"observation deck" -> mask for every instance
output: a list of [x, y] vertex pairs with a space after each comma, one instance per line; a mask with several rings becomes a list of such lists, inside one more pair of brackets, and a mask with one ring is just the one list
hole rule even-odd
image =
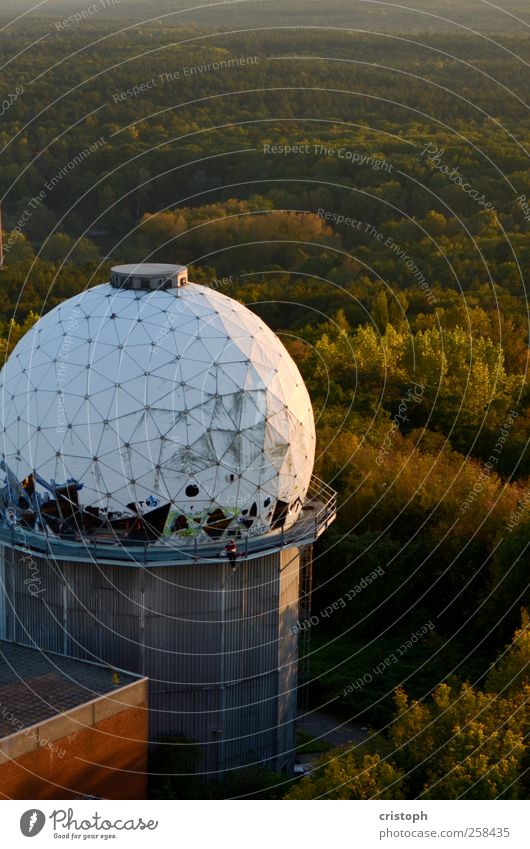
[[[160, 538], [156, 542], [128, 544], [122, 540], [94, 541], [78, 533], [74, 539], [64, 539], [45, 532], [31, 530], [19, 524], [12, 524], [4, 519], [0, 525], [0, 543], [16, 550], [59, 561], [91, 562], [144, 568], [221, 562], [226, 561], [225, 551], [226, 539], [221, 540], [183, 539], [176, 535]], [[242, 532], [236, 540], [239, 559], [252, 559], [287, 548], [307, 545], [316, 541], [336, 517], [336, 491], [313, 475], [300, 515], [296, 522], [286, 529], [282, 527], [262, 534]]]

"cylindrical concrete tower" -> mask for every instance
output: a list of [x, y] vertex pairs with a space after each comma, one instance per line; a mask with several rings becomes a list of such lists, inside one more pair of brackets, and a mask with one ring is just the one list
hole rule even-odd
[[3, 487], [0, 493], [0, 583], [0, 637], [146, 674], [150, 681], [150, 723], [152, 739], [178, 736], [200, 744], [200, 771], [215, 777], [228, 769], [258, 766], [287, 771], [292, 767], [298, 668], [298, 627], [300, 597], [310, 564], [309, 547], [335, 516], [334, 492], [312, 477], [315, 437], [311, 403], [298, 369], [277, 337], [258, 317], [237, 302], [212, 289], [188, 282], [186, 267], [154, 264], [114, 267], [110, 283], [86, 290], [47, 313], [18, 344], [0, 375]]

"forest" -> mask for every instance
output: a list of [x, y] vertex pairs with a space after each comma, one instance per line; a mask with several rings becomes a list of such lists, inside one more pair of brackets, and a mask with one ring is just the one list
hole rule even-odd
[[107, 280], [112, 263], [148, 260], [188, 264], [191, 281], [214, 286], [257, 312], [279, 335], [298, 364], [313, 399], [318, 435], [317, 474], [339, 492], [338, 519], [316, 547], [309, 669], [309, 704], [370, 729], [367, 746], [325, 757], [321, 768], [293, 786], [269, 792], [291, 798], [526, 798], [528, 711], [530, 486], [527, 274], [530, 267], [530, 124], [526, 102], [530, 41], [513, 27], [496, 41], [464, 31], [374, 34], [307, 27], [223, 32], [198, 20], [154, 22], [133, 28], [116, 21], [117, 34], [108, 40], [108, 24], [94, 18], [59, 30], [48, 20], [49, 35], [34, 52], [30, 45], [42, 34], [42, 21], [32, 18], [11, 28], [10, 40], [0, 41], [3, 68], [0, 136], [4, 261], [0, 276], [0, 341], [4, 357], [39, 316], [74, 293]]

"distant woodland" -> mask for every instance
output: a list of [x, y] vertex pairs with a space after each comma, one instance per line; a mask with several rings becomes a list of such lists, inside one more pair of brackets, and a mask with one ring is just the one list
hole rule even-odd
[[[387, 798], [526, 797], [525, 737], [530, 730], [527, 696], [530, 512], [530, 388], [528, 374], [528, 274], [530, 267], [530, 121], [527, 106], [530, 40], [513, 32], [491, 42], [464, 32], [380, 35], [309, 29], [222, 33], [193, 24], [144, 25], [107, 38], [108, 26], [94, 20], [51, 33], [36, 50], [26, 49], [43, 29], [33, 20], [0, 43], [0, 60], [19, 54], [2, 72], [3, 111], [0, 132], [5, 267], [0, 273], [0, 336], [4, 355], [40, 315], [83, 288], [104, 282], [114, 262], [152, 260], [189, 264], [191, 278], [247, 303], [278, 333], [302, 370], [314, 403], [319, 441], [316, 473], [339, 491], [339, 517], [316, 549], [309, 688], [311, 703], [374, 730], [369, 749], [323, 769], [290, 790], [291, 797]], [[379, 674], [373, 670], [428, 622], [434, 627]], [[378, 568], [384, 573], [327, 616], [319, 615]], [[455, 751], [449, 742], [456, 727], [467, 727]], [[507, 735], [492, 737], [503, 722]]]

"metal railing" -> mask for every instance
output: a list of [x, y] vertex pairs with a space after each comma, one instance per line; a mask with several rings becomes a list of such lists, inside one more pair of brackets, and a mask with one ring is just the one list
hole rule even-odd
[[[0, 542], [13, 548], [29, 549], [39, 556], [46, 556], [59, 560], [70, 560], [80, 562], [101, 562], [146, 567], [195, 562], [218, 562], [223, 556], [225, 540], [212, 541], [195, 538], [193, 542], [185, 543], [175, 537], [159, 540], [155, 543], [125, 545], [118, 541], [106, 543], [84, 538], [77, 540], [66, 540], [19, 526], [17, 531], [15, 525], [0, 524]], [[282, 528], [254, 536], [245, 535], [239, 543], [239, 556], [251, 558], [292, 546], [298, 546], [314, 542], [334, 520], [336, 513], [336, 491], [313, 475], [310, 482], [306, 498], [297, 521], [287, 529]]]

